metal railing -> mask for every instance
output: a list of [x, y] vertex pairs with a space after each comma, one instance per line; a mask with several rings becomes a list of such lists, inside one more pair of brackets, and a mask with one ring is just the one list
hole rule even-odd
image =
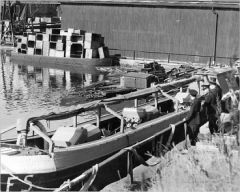
[[[182, 61], [196, 63], [207, 63], [210, 65], [212, 64], [214, 56], [210, 55], [189, 54], [175, 53], [170, 52], [150, 51], [134, 50], [109, 48], [110, 53], [113, 54], [119, 54], [122, 56], [126, 57], [131, 58], [134, 60], [138, 58], [151, 59], [153, 59], [166, 60], [168, 63], [176, 61]], [[221, 64], [225, 64], [232, 65], [235, 61], [239, 59], [239, 57], [229, 57], [217, 56], [216, 59], [216, 63]]]

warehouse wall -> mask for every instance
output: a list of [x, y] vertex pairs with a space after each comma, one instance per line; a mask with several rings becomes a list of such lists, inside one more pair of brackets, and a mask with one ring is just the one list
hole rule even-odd
[[[105, 38], [106, 45], [111, 48], [136, 50], [147, 51], [168, 52], [186, 54], [213, 55], [214, 49], [215, 23], [216, 17], [211, 10], [203, 9], [179, 8], [144, 7], [138, 6], [125, 6], [85, 5], [66, 5], [61, 5], [62, 28], [78, 28], [102, 34]], [[239, 56], [239, 11], [231, 10], [217, 10], [219, 17], [219, 23], [217, 47], [217, 56], [228, 57]], [[149, 57], [166, 57], [166, 55], [146, 54], [140, 56]], [[202, 59], [194, 56], [195, 61], [204, 62], [210, 58]], [[125, 52], [126, 55], [131, 56], [133, 52]], [[188, 59], [181, 56], [175, 59]]]

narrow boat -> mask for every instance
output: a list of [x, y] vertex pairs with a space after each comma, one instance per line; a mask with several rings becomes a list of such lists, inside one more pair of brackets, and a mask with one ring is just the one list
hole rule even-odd
[[[188, 110], [175, 110], [174, 103], [174, 98], [163, 92], [160, 85], [111, 98], [91, 102], [80, 105], [71, 110], [57, 113], [30, 118], [25, 121], [18, 121], [17, 126], [17, 130], [18, 134], [16, 139], [1, 141], [1, 191], [40, 190], [51, 190], [58, 187], [65, 181], [72, 179], [81, 174], [85, 170], [98, 163], [122, 149], [132, 145], [168, 128], [170, 124], [175, 124], [181, 121], [186, 117]], [[74, 120], [73, 126], [60, 126], [53, 132], [49, 133], [46, 126], [53, 122], [70, 118]], [[89, 112], [94, 112], [94, 118], [89, 119], [79, 120], [82, 114], [86, 114]], [[227, 77], [223, 78], [217, 74], [210, 73], [223, 82]], [[117, 104], [120, 111], [114, 109]], [[226, 91], [227, 87], [225, 87], [224, 92]], [[184, 133], [177, 133], [184, 135]]]
[[[38, 190], [46, 188], [55, 188], [61, 185], [64, 181], [75, 177], [91, 166], [124, 148], [149, 137], [155, 133], [169, 126], [169, 123], [175, 123], [183, 119], [186, 115], [186, 111], [176, 113], [173, 109], [173, 101], [168, 98], [160, 96], [161, 94], [159, 87], [154, 87], [107, 99], [100, 101], [95, 101], [85, 104], [81, 107], [71, 111], [31, 118], [24, 122], [19, 124], [17, 128], [19, 135], [16, 144], [5, 143], [1, 142], [1, 190], [5, 191], [34, 190]], [[47, 129], [42, 122], [45, 120], [50, 121], [75, 117], [88, 111], [94, 111], [96, 114], [96, 118], [89, 121], [78, 123], [72, 126], [60, 126], [50, 137], [46, 133]], [[120, 113], [111, 109], [111, 105], [121, 102], [128, 102], [134, 100], [135, 107], [124, 107]], [[37, 133], [39, 137], [33, 137], [28, 139], [26, 133], [30, 131]], [[106, 110], [109, 114], [100, 115]], [[147, 104], [145, 99], [149, 100]], [[36, 189], [35, 186], [41, 186]], [[153, 100], [150, 98], [154, 95]], [[28, 185], [30, 181], [32, 185]], [[140, 101], [142, 98], [144, 102]], [[129, 106], [125, 104], [122, 106]]]

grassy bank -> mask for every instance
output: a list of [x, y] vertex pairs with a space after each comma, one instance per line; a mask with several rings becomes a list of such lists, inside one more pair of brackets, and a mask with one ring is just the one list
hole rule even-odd
[[130, 185], [130, 179], [127, 177], [106, 187], [102, 191], [106, 192], [117, 191], [138, 191], [161, 192], [169, 192], [182, 191], [186, 192], [195, 191], [205, 192], [212, 191], [210, 192], [227, 191], [240, 191], [240, 187], [239, 183], [240, 179], [240, 169], [239, 148], [236, 144], [235, 137], [231, 137], [215, 136], [209, 141], [198, 142], [196, 146], [191, 147], [187, 150], [179, 150], [176, 148], [166, 153], [163, 157], [150, 159], [150, 161], [159, 161], [160, 163], [154, 167], [148, 168], [141, 166], [134, 170], [134, 183]]

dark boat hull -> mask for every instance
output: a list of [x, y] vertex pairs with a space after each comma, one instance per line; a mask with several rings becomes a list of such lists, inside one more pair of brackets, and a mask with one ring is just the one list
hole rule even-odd
[[[82, 174], [85, 171], [90, 168], [94, 165], [99, 163], [103, 161], [114, 154], [114, 153], [105, 156], [88, 162], [65, 170], [48, 173], [40, 174], [13, 174], [25, 182], [21, 182], [15, 178], [11, 175], [7, 174], [1, 174], [1, 191], [20, 191], [24, 190], [31, 191], [47, 191], [45, 190], [51, 191], [51, 187], [53, 189], [60, 187], [65, 181], [71, 180]], [[101, 167], [100, 166], [95, 179], [91, 186], [90, 190], [100, 190], [107, 185], [120, 179], [127, 176], [127, 154], [125, 153], [117, 158], [113, 159], [108, 163]], [[138, 150], [139, 154], [145, 159], [149, 158], [149, 156], [143, 154], [146, 152], [151, 150], [151, 145], [147, 144]], [[70, 189], [72, 191], [77, 190], [78, 192], [84, 183], [85, 182], [81, 182]], [[136, 160], [133, 165], [135, 167], [140, 164]], [[34, 187], [34, 185], [38, 186], [39, 188]], [[88, 179], [87, 177], [85, 181]]]
[[[145, 137], [145, 139], [152, 135], [158, 131], [162, 130], [165, 141], [169, 137], [170, 129], [166, 129], [167, 125], [171, 119], [175, 118], [172, 114], [169, 119], [164, 120], [163, 124], [159, 123], [153, 124], [141, 129], [129, 132], [114, 140], [105, 143], [104, 140], [94, 147], [88, 148], [88, 152], [82, 148], [75, 152], [56, 152], [54, 156], [56, 168], [57, 167], [59, 168], [55, 171], [49, 172], [42, 174], [37, 173], [35, 174], [16, 174], [16, 176], [22, 179], [25, 183], [17, 180], [12, 176], [6, 173], [1, 174], [1, 191], [37, 190], [38, 192], [42, 188], [37, 188], [31, 185], [27, 185], [26, 183], [31, 183], [38, 186], [49, 188], [56, 188], [60, 187], [63, 182], [74, 178], [78, 176], [88, 169], [92, 166], [103, 161], [103, 160], [117, 152], [121, 149], [128, 146], [132, 145], [138, 141], [142, 141]], [[127, 164], [127, 160], [126, 156], [121, 156], [115, 159], [108, 164], [103, 167], [99, 170], [98, 175], [93, 185], [96, 189], [100, 189], [106, 185], [112, 182], [117, 180], [121, 177], [126, 176]], [[182, 127], [178, 127], [175, 134], [174, 143], [176, 144], [181, 141], [184, 137], [184, 132]], [[66, 163], [71, 164], [76, 164], [76, 166], [63, 169], [60, 169], [61, 165], [66, 167]], [[186, 115], [183, 113], [178, 117], [171, 123], [176, 123]], [[143, 151], [152, 151], [142, 147], [140, 148], [141, 154], [143, 154]], [[110, 154], [105, 151], [111, 151], [112, 147], [116, 148]], [[93, 159], [88, 161], [84, 161], [84, 158]], [[77, 186], [77, 189], [81, 188], [81, 185]], [[126, 141], [126, 137], [128, 138]], [[36, 162], [36, 166], [38, 165]]]
[[[50, 188], [56, 188], [60, 187], [63, 183], [69, 179], [71, 180], [72, 179], [80, 175], [86, 170], [90, 168], [91, 166], [104, 160], [105, 159], [111, 155], [108, 155], [94, 160], [65, 170], [47, 173], [39, 174], [14, 174], [14, 176], [18, 177], [25, 182], [21, 182], [9, 174], [1, 174], [1, 191], [19, 191], [23, 190], [34, 191], [40, 191], [44, 189], [45, 188], [49, 188], [48, 192], [49, 190], [50, 192]], [[31, 184], [35, 185], [40, 187], [41, 188], [37, 188], [31, 185]], [[77, 188], [81, 188], [81, 184], [75, 187]], [[97, 186], [98, 188], [102, 186]], [[112, 181], [108, 181], [106, 182], [110, 182]], [[105, 185], [107, 184], [109, 183], [105, 183]]]

